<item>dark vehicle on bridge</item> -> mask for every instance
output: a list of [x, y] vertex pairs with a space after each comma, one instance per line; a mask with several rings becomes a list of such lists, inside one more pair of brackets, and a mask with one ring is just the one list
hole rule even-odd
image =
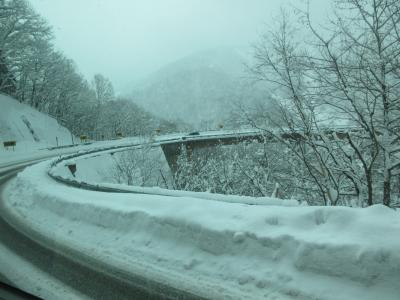
[[186, 140], [187, 137], [198, 136], [201, 134], [197, 131], [193, 132], [191, 132], [187, 134], [188, 135], [182, 137], [182, 140]]
[[197, 131], [193, 132], [192, 132], [187, 135], [189, 136], [197, 136], [201, 134]]

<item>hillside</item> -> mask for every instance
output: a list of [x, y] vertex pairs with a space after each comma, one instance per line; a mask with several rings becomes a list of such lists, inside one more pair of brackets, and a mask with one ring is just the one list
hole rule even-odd
[[56, 120], [47, 115], [36, 110], [27, 105], [19, 103], [18, 101], [10, 97], [0, 94], [0, 101], [1, 105], [0, 116], [0, 138], [1, 142], [13, 140], [17, 142], [16, 150], [27, 150], [53, 146], [57, 146], [57, 139], [59, 145], [71, 144], [71, 133], [64, 127], [58, 124]]
[[133, 93], [134, 100], [146, 109], [155, 114], [171, 120], [180, 119], [200, 129], [211, 129], [226, 119], [235, 102], [242, 100], [248, 103], [260, 98], [261, 92], [253, 86], [247, 85], [245, 68], [244, 63], [247, 59], [240, 51], [229, 49], [218, 49], [197, 53], [179, 60], [164, 67], [146, 79], [136, 84]]

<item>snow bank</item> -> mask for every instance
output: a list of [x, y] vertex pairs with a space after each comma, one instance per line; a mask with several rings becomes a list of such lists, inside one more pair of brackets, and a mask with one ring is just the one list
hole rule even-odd
[[[256, 197], [218, 194], [206, 192], [197, 192], [174, 190], [165, 189], [158, 187], [146, 187], [130, 186], [114, 183], [115, 181], [110, 173], [113, 167], [114, 157], [109, 155], [107, 150], [105, 154], [84, 156], [73, 159], [66, 160], [56, 165], [50, 170], [50, 174], [54, 176], [58, 176], [71, 181], [82, 184], [89, 185], [93, 187], [103, 187], [125, 192], [156, 195], [162, 196], [185, 197], [197, 198], [207, 200], [256, 205], [270, 205], [293, 206], [298, 206], [300, 201], [294, 200], [285, 200], [267, 197]], [[77, 170], [74, 177], [67, 167], [70, 164], [76, 164]]]
[[[59, 125], [57, 121], [49, 116], [34, 109], [27, 105], [19, 103], [18, 101], [5, 95], [0, 94], [0, 101], [1, 105], [0, 116], [0, 142], [13, 140], [17, 142], [16, 151], [27, 151], [35, 149], [53, 146], [56, 146], [58, 141], [58, 145], [68, 145], [72, 143], [71, 134], [65, 127]], [[1, 152], [4, 152], [3, 145], [1, 145]]]
[[189, 289], [200, 295], [215, 299], [371, 299], [399, 300], [400, 292], [400, 241], [397, 237], [400, 229], [400, 217], [397, 211], [379, 205], [364, 209], [340, 207], [274, 206], [260, 206], [202, 200], [198, 198], [134, 194], [98, 193], [71, 188], [53, 182], [46, 174], [50, 164], [42, 163], [24, 171], [5, 191], [5, 211], [19, 222], [26, 232], [44, 235], [55, 241], [54, 245], [61, 247], [71, 247], [122, 269], [126, 272], [139, 273], [178, 288]]
[[[265, 197], [256, 197], [244, 196], [232, 195], [218, 194], [206, 192], [196, 192], [176, 190], [170, 190], [157, 187], [146, 187], [128, 186], [120, 184], [104, 183], [99, 184], [104, 187], [113, 188], [123, 191], [143, 194], [147, 194], [163, 196], [180, 197], [188, 197], [201, 199], [206, 200], [218, 201], [230, 203], [236, 203], [252, 205], [263, 205], [286, 206], [299, 206], [299, 201], [293, 199], [291, 200], [284, 200], [275, 198]], [[93, 182], [87, 182], [90, 184], [96, 184]]]

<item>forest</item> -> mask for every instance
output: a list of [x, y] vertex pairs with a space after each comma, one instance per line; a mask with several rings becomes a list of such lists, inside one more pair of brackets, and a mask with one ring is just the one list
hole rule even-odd
[[0, 91], [55, 118], [75, 135], [86, 135], [95, 140], [115, 138], [118, 133], [128, 136], [149, 134], [157, 128], [161, 128], [165, 132], [176, 131], [176, 124], [155, 117], [134, 104], [129, 97], [116, 95], [111, 81], [105, 76], [97, 73], [89, 82], [81, 73], [75, 63], [61, 52], [55, 49], [53, 29], [43, 17], [36, 12], [27, 0], [0, 0]]

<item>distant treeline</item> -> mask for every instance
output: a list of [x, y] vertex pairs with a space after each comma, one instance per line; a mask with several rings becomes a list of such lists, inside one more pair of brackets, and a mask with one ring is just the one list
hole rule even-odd
[[63, 54], [55, 49], [53, 44], [54, 38], [52, 28], [32, 7], [27, 0], [0, 0], [0, 92], [10, 95], [22, 102], [52, 116], [76, 135], [84, 134], [92, 138], [107, 138], [115, 136], [119, 133], [126, 135], [143, 135], [148, 134], [158, 128], [165, 132], [176, 130], [175, 125], [155, 117], [136, 105], [131, 100], [115, 96], [112, 84], [105, 76], [98, 74], [89, 82], [80, 74], [74, 62]]

